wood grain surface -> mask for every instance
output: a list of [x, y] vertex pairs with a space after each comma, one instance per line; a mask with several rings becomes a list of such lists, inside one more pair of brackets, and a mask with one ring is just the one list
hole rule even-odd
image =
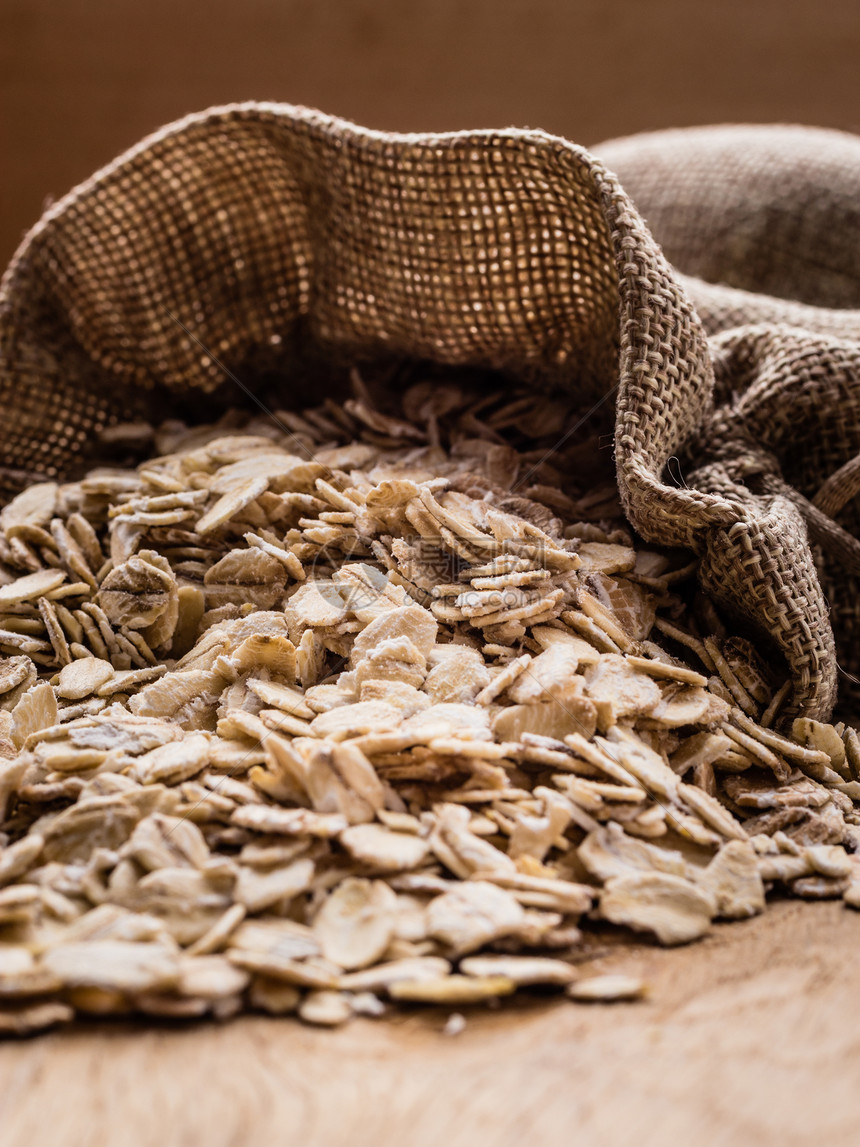
[[461, 1035], [443, 1035], [445, 1012], [413, 1011], [390, 1021], [361, 1021], [337, 1031], [311, 1029], [291, 1020], [244, 1017], [221, 1026], [93, 1025], [0, 1046], [0, 1143], [7, 1147], [272, 1147], [282, 1144], [333, 1147], [552, 1147], [556, 1144], [616, 1147], [682, 1144], [697, 1147], [856, 1145], [860, 1140], [860, 969], [860, 918], [837, 903], [782, 903], [773, 905], [764, 918], [717, 928], [712, 936], [692, 947], [665, 951], [643, 945], [606, 956], [601, 967], [641, 970], [653, 985], [650, 1001], [629, 1005], [575, 1005], [562, 999], [494, 1013], [470, 1013]]

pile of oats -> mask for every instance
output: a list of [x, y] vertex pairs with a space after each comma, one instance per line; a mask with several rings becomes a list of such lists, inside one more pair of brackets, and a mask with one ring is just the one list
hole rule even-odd
[[234, 413], [209, 428], [127, 426], [111, 432], [118, 448], [148, 446], [151, 458], [138, 466], [96, 469], [79, 483], [33, 485], [0, 514], [0, 1032], [25, 1033], [87, 1013], [226, 1018], [246, 1008], [328, 1025], [383, 1013], [397, 1000], [462, 1006], [534, 989], [564, 991], [574, 1000], [633, 998], [644, 989], [635, 977], [581, 973], [606, 922], [676, 945], [704, 936], [714, 922], [761, 913], [770, 888], [860, 905], [858, 739], [854, 729], [798, 719], [787, 738], [773, 729], [789, 690], [695, 593], [688, 558], [635, 543], [620, 515], [613, 484], [598, 475], [609, 452], [584, 432], [555, 441], [574, 416], [561, 401], [437, 380], [413, 384], [395, 414], [354, 375], [353, 398], [271, 418]]

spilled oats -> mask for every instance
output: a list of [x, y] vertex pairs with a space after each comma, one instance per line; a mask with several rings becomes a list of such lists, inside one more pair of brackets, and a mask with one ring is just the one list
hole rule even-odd
[[854, 729], [802, 719], [780, 728], [786, 683], [746, 640], [731, 633], [692, 587], [689, 557], [644, 547], [627, 531], [595, 441], [582, 433], [548, 456], [571, 412], [560, 400], [436, 381], [411, 385], [394, 411], [354, 374], [352, 399], [270, 421], [235, 413], [194, 431], [173, 422], [154, 433], [158, 452], [137, 467], [97, 469], [77, 483], [33, 485], [0, 513], [0, 1033], [22, 1034], [69, 1021], [77, 1014], [227, 1018], [247, 1008], [330, 1027], [404, 1003], [473, 1004], [531, 990], [562, 991], [578, 1001], [639, 998], [645, 985], [628, 975], [582, 975], [600, 929], [615, 926], [674, 945], [704, 936], [714, 923], [763, 912], [771, 888], [860, 907], [859, 743]]

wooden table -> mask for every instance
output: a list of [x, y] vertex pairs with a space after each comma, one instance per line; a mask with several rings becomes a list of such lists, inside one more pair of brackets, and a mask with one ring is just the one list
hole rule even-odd
[[860, 917], [837, 903], [782, 902], [772, 906], [765, 917], [716, 929], [711, 937], [691, 947], [668, 952], [644, 945], [607, 957], [606, 966], [641, 969], [654, 987], [649, 1002], [629, 1005], [575, 1005], [562, 999], [491, 1013], [470, 1013], [461, 1035], [442, 1034], [446, 1013], [415, 1011], [390, 1021], [363, 1020], [336, 1031], [311, 1029], [291, 1020], [244, 1017], [220, 1026], [167, 1027], [97, 1024], [0, 1046], [0, 1142], [3, 1147], [275, 1147], [285, 1144], [307, 1147], [528, 1147], [678, 1144], [700, 1147], [761, 1145], [855, 1147], [860, 1139]]

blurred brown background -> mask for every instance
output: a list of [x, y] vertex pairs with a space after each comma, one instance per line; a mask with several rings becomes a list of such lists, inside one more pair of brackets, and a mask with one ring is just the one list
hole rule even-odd
[[586, 144], [641, 130], [722, 121], [797, 122], [860, 130], [857, 77], [860, 54], [860, 4], [855, 0], [460, 0], [0, 0], [0, 264], [5, 264], [26, 229], [37, 219], [47, 198], [57, 197], [148, 132], [188, 112], [218, 103], [255, 98], [305, 103], [373, 127], [406, 130], [515, 126], [540, 127]]

